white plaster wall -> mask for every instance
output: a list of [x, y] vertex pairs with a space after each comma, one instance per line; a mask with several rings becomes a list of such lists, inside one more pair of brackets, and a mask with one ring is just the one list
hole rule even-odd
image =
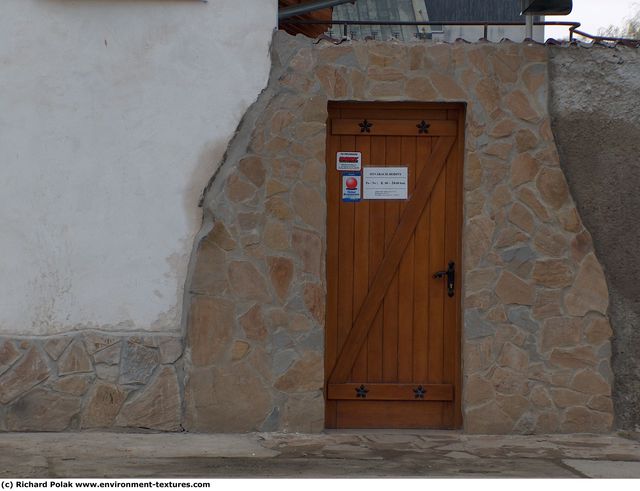
[[270, 65], [268, 50], [277, 10], [276, 0], [131, 0], [1, 0], [0, 9], [0, 334], [48, 334], [90, 327], [121, 331], [141, 330], [162, 331], [179, 330], [184, 281], [193, 240], [203, 216], [196, 204], [208, 178], [212, 175], [243, 113], [266, 84]]

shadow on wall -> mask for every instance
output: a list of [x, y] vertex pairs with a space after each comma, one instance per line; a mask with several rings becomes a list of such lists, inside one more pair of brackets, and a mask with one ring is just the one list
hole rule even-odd
[[603, 264], [610, 291], [610, 316], [614, 332], [612, 363], [615, 378], [614, 399], [617, 427], [636, 431], [640, 426], [640, 299], [638, 284], [640, 276], [640, 256], [638, 249], [640, 238], [640, 120], [640, 52], [629, 48], [553, 49], [551, 58], [551, 96], [550, 107], [554, 132], [558, 145], [562, 166], [581, 215], [592, 236], [597, 254]]

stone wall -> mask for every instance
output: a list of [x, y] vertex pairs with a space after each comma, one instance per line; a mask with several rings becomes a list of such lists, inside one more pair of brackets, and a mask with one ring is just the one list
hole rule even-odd
[[119, 427], [180, 431], [320, 431], [324, 422], [323, 368], [325, 293], [325, 137], [328, 101], [455, 101], [467, 105], [463, 247], [463, 408], [465, 431], [475, 433], [541, 433], [610, 430], [612, 422], [609, 305], [607, 285], [589, 234], [580, 218], [559, 163], [548, 111], [549, 47], [508, 43], [404, 44], [368, 42], [333, 45], [277, 33], [272, 47], [273, 65], [269, 85], [243, 119], [224, 162], [206, 188], [202, 201], [205, 219], [194, 246], [188, 281], [186, 338], [148, 333], [122, 334], [88, 331], [50, 337], [0, 337], [0, 431], [49, 430]]
[[89, 331], [84, 333], [42, 338], [0, 338], [0, 431], [56, 431], [114, 427], [131, 428], [144, 428], [167, 431], [181, 430], [182, 401], [179, 377], [183, 347], [182, 338], [163, 335], [122, 336]]
[[597, 254], [604, 267], [611, 298], [610, 315], [614, 334], [613, 343], [614, 400], [617, 427], [640, 431], [640, 297], [638, 283], [640, 276], [640, 256], [637, 251], [640, 240], [640, 194], [637, 190], [640, 177], [640, 53], [638, 49], [594, 47], [590, 49], [567, 48], [552, 48], [550, 61], [551, 83], [551, 112], [554, 133], [558, 142], [562, 166], [581, 215], [592, 234]]
[[318, 431], [323, 425], [323, 327], [325, 304], [325, 128], [328, 101], [451, 101], [467, 103], [465, 174], [463, 384], [464, 430], [476, 433], [536, 433], [610, 430], [612, 422], [608, 289], [588, 231], [584, 228], [560, 168], [548, 111], [548, 47], [509, 43], [404, 44], [367, 42], [335, 46], [277, 33], [273, 48], [273, 69], [268, 87], [245, 117], [221, 167], [204, 195], [205, 221], [193, 260], [186, 360], [185, 427], [193, 431], [233, 431], [266, 430]]

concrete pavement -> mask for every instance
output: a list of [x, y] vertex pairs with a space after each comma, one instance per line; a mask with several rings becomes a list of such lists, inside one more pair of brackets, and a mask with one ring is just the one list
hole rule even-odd
[[0, 433], [0, 478], [63, 478], [84, 477], [127, 478], [300, 477], [319, 478], [342, 477], [511, 477], [533, 478], [614, 477], [640, 478], [640, 442], [618, 435], [481, 436], [447, 431], [344, 431], [310, 435], [277, 433], [219, 434], [102, 433], [98, 432], [66, 433]]

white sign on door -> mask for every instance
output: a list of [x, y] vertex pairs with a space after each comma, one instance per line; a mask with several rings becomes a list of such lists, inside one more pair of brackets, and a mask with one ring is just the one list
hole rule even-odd
[[342, 174], [342, 197], [343, 201], [348, 202], [357, 202], [361, 200], [361, 177], [359, 173], [353, 172], [347, 172]]
[[362, 156], [361, 152], [337, 152], [337, 171], [360, 171], [361, 169]]
[[408, 197], [408, 167], [364, 167], [363, 182], [363, 199], [378, 200], [382, 199], [391, 200], [406, 200]]

